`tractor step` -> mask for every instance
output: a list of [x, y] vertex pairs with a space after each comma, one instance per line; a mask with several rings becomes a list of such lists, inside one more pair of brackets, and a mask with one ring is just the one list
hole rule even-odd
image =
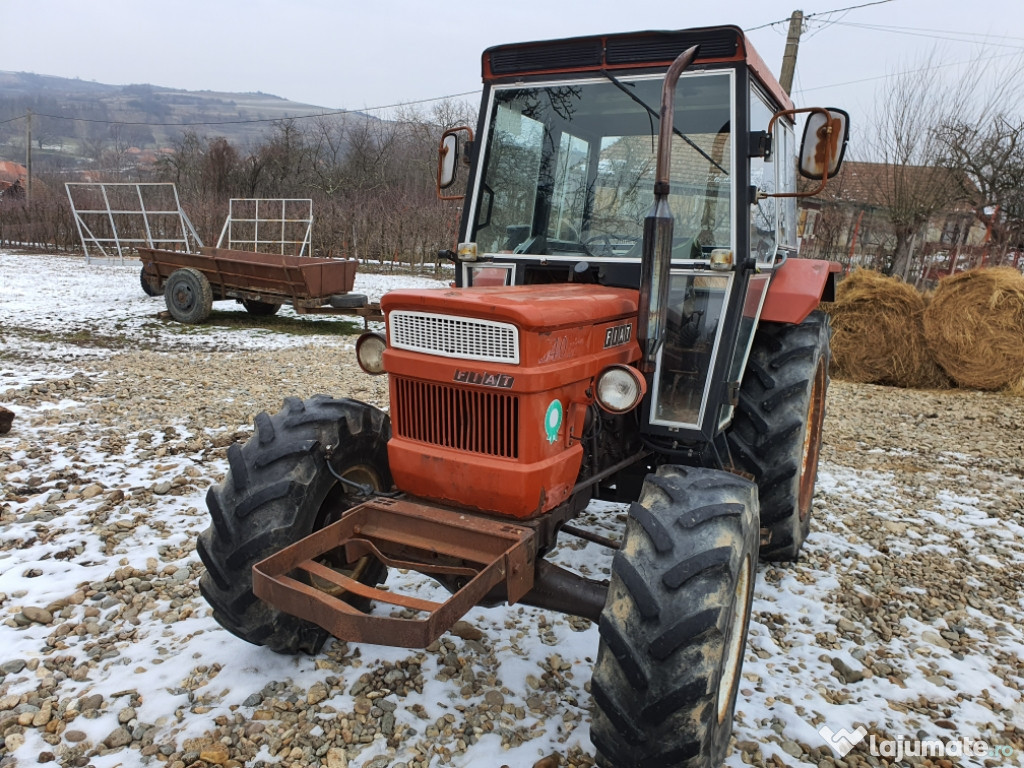
[[[414, 648], [427, 647], [492, 590], [504, 582], [509, 604], [517, 601], [533, 588], [536, 548], [533, 531], [523, 526], [405, 499], [375, 499], [348, 510], [341, 519], [270, 556], [253, 567], [254, 594], [277, 609], [319, 625], [341, 640]], [[458, 582], [461, 586], [444, 602], [430, 601], [364, 584], [326, 564], [328, 560], [350, 564], [372, 556], [391, 568], [408, 569]], [[350, 604], [353, 596], [369, 603], [369, 610], [391, 607], [418, 615], [413, 618], [368, 613]]]

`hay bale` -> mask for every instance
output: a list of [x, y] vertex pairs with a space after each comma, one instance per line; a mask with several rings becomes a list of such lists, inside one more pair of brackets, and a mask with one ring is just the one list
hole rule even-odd
[[837, 285], [836, 300], [827, 309], [832, 325], [832, 376], [857, 382], [881, 384], [909, 388], [942, 388], [950, 386], [948, 380], [929, 354], [924, 340], [922, 316], [925, 309], [925, 299], [916, 289], [896, 279], [867, 270], [857, 270]]
[[1012, 391], [1024, 391], [1024, 275], [1009, 266], [973, 270], [943, 279], [939, 282], [924, 314], [924, 332], [929, 349], [940, 366], [961, 386], [986, 390], [1008, 388]]

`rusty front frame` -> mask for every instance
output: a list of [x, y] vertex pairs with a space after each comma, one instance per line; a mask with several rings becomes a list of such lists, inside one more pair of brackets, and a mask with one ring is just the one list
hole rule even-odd
[[[319, 625], [341, 640], [421, 649], [435, 640], [494, 589], [503, 584], [510, 604], [520, 600], [534, 585], [536, 544], [533, 531], [526, 527], [404, 499], [374, 499], [346, 512], [340, 520], [283, 549], [253, 567], [254, 594], [277, 609]], [[408, 569], [457, 581], [463, 585], [444, 602], [434, 602], [363, 584], [317, 560], [339, 550], [350, 564], [364, 557], [375, 557], [391, 568]], [[380, 610], [389, 607], [422, 614], [415, 618], [366, 613], [344, 599], [354, 597], [369, 601]], [[330, 583], [336, 590], [329, 593], [311, 583]]]

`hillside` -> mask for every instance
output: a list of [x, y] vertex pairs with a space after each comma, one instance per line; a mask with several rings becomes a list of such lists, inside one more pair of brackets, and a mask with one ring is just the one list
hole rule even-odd
[[0, 71], [0, 159], [24, 160], [25, 120], [17, 119], [32, 110], [33, 159], [42, 166], [96, 156], [107, 145], [115, 143], [149, 150], [170, 146], [186, 126], [193, 126], [199, 135], [223, 136], [233, 143], [243, 144], [262, 135], [269, 126], [268, 121], [323, 112], [326, 108], [294, 102], [270, 94], [180, 90], [143, 84], [115, 85], [36, 74]]

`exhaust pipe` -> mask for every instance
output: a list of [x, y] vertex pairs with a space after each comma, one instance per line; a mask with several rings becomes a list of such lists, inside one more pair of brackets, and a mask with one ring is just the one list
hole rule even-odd
[[640, 368], [643, 373], [649, 375], [654, 373], [656, 356], [663, 339], [669, 292], [669, 283], [674, 221], [668, 202], [671, 173], [671, 142], [673, 131], [675, 89], [680, 75], [696, 58], [698, 46], [694, 46], [681, 53], [668, 69], [663, 86], [653, 206], [644, 223], [637, 337], [643, 355]]

